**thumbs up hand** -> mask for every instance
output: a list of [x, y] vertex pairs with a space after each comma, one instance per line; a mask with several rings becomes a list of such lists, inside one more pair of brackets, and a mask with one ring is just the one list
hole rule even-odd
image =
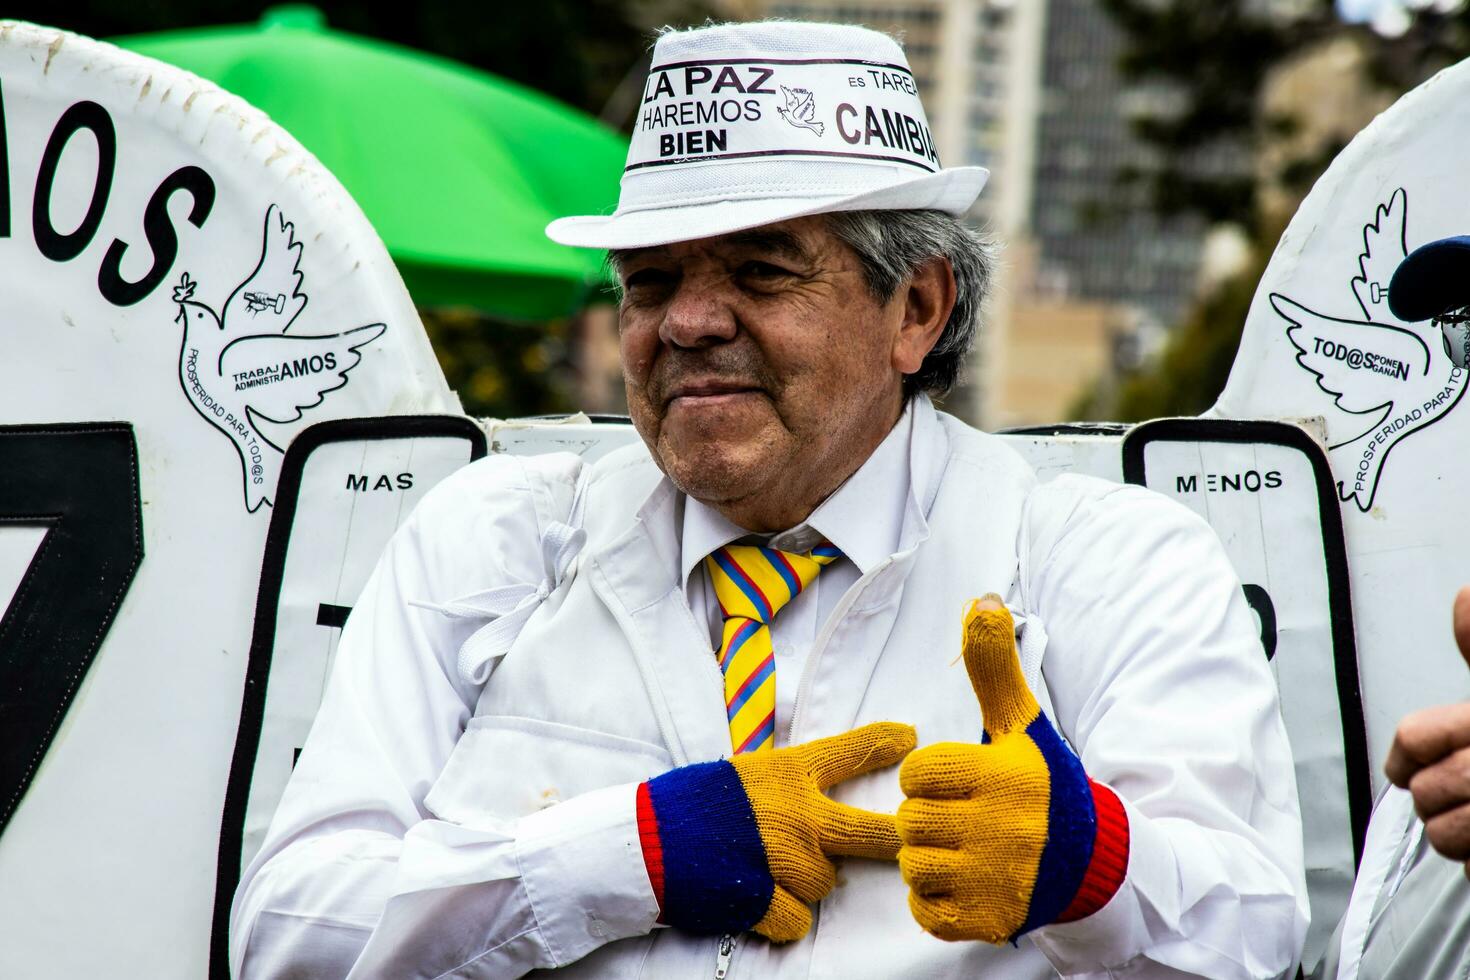
[[966, 668], [982, 710], [985, 731], [981, 744], [940, 743], [912, 752], [901, 767], [900, 784], [907, 798], [896, 813], [902, 847], [898, 858], [914, 918], [927, 931], [943, 940], [978, 939], [998, 945], [1044, 925], [1083, 918], [1105, 905], [1120, 886], [1127, 871], [1129, 838], [1126, 812], [1110, 789], [1089, 780], [1078, 758], [1061, 740], [1025, 683], [1015, 645], [1013, 620], [998, 596], [972, 601], [965, 613], [963, 651]]
[[[1463, 863], [1470, 876], [1470, 796], [1470, 702], [1423, 709], [1404, 717], [1399, 725], [1384, 768], [1391, 782], [1411, 792], [1417, 813], [1425, 823], [1425, 833], [1432, 845], [1444, 856]], [[1460, 589], [1454, 602], [1453, 627], [1458, 649], [1470, 664], [1470, 586]]]

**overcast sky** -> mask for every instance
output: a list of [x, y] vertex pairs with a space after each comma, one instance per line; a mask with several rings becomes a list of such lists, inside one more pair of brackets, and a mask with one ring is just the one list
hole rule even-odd
[[1374, 21], [1375, 28], [1386, 33], [1395, 33], [1407, 27], [1411, 19], [1405, 8], [1414, 9], [1433, 8], [1442, 12], [1458, 11], [1466, 6], [1466, 0], [1335, 0], [1338, 10], [1346, 19], [1356, 21]]
[[1363, 21], [1371, 19], [1381, 6], [1398, 5], [1395, 0], [1337, 0], [1337, 6], [1344, 18], [1354, 21]]

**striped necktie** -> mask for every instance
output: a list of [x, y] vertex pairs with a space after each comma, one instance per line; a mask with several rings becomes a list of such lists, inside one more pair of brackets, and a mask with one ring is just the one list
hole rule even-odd
[[722, 673], [733, 754], [774, 748], [776, 683], [774, 656], [769, 626], [776, 613], [815, 579], [821, 568], [842, 556], [837, 547], [825, 542], [805, 554], [786, 552], [762, 546], [730, 545], [720, 548], [704, 560], [725, 620], [718, 660]]

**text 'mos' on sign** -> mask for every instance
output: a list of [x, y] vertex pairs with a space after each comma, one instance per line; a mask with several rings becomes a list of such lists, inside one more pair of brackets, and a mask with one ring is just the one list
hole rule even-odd
[[339, 184], [285, 132], [243, 102], [181, 71], [86, 39], [26, 24], [0, 22], [0, 440], [0, 677], [0, 976], [133, 976], [193, 979], [207, 975], [219, 823], [239, 718], [262, 550], [286, 446], [308, 424], [337, 418], [455, 409], [409, 297], [375, 233]]

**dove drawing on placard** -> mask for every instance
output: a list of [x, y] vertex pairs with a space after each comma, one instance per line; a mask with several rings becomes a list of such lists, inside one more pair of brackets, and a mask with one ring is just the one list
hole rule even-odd
[[277, 205], [270, 205], [265, 217], [261, 256], [254, 270], [229, 296], [218, 314], [195, 294], [200, 284], [185, 271], [172, 296], [179, 309], [174, 320], [183, 326], [178, 379], [196, 412], [229, 439], [241, 461], [246, 509], [251, 512], [272, 503], [284, 449], [260, 427], [261, 420], [278, 424], [291, 424], [322, 403], [328, 394], [347, 385], [348, 375], [361, 361], [361, 349], [386, 331], [385, 323], [369, 323], [331, 334], [290, 333], [307, 302], [300, 265], [302, 245]]
[[791, 88], [781, 85], [786, 101], [785, 107], [777, 107], [777, 111], [792, 126], [812, 130], [819, 138], [824, 132], [825, 124], [814, 121], [816, 109], [812, 92], [804, 88]]
[[1465, 390], [1465, 374], [1450, 361], [1440, 329], [1428, 322], [1429, 334], [1394, 317], [1388, 306], [1388, 287], [1395, 270], [1408, 254], [1406, 231], [1407, 194], [1400, 187], [1386, 204], [1377, 205], [1373, 219], [1363, 228], [1363, 251], [1359, 254], [1357, 273], [1349, 283], [1362, 318], [1324, 315], [1280, 293], [1268, 294], [1273, 309], [1287, 322], [1286, 336], [1297, 351], [1295, 362], [1315, 377], [1317, 386], [1342, 412], [1362, 417], [1362, 426], [1350, 426], [1351, 435], [1329, 446], [1340, 498], [1366, 512], [1371, 508], [1388, 455], [1397, 444], [1441, 419], [1458, 403]]

